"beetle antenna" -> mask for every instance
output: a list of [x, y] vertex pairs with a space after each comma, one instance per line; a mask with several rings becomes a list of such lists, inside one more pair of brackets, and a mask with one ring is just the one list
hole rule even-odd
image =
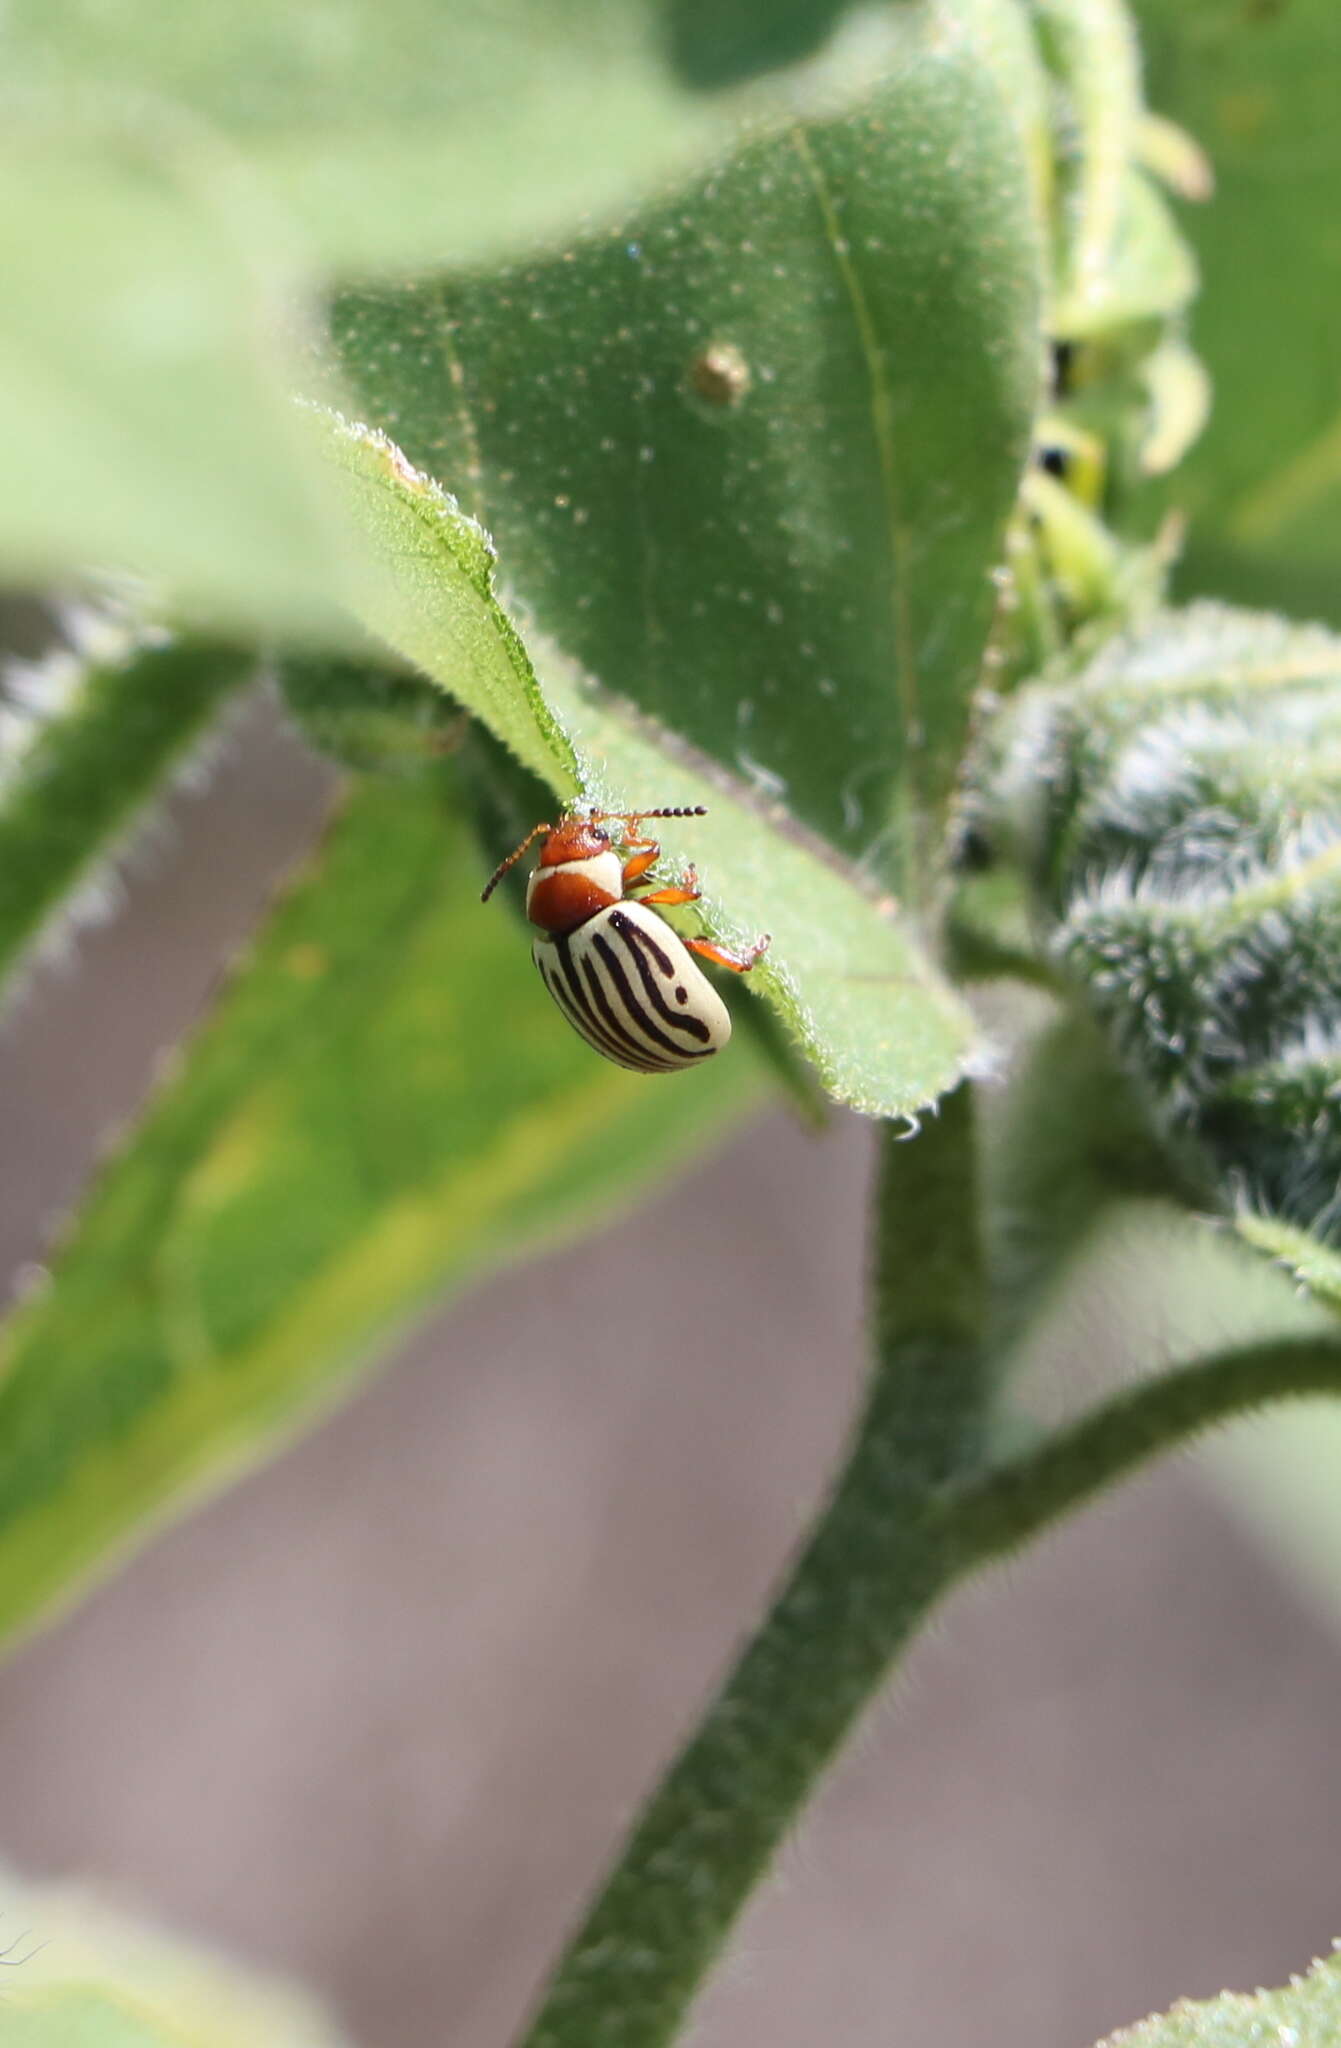
[[636, 824], [647, 818], [662, 819], [703, 816], [707, 814], [707, 806], [696, 805], [692, 806], [665, 807], [629, 813], [616, 813], [597, 811], [591, 814], [593, 822], [608, 820]]
[[535, 825], [518, 846], [499, 864], [482, 892], [481, 902], [487, 902], [500, 881], [521, 857], [537, 837], [554, 829], [547, 821]]

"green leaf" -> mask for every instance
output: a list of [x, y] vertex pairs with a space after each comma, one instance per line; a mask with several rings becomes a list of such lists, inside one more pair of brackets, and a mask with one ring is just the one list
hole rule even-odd
[[65, 1880], [33, 1883], [0, 1865], [0, 1916], [7, 1928], [26, 1927], [3, 1952], [0, 2039], [9, 2048], [229, 2048], [346, 2048], [346, 2037], [305, 1991], [271, 1976], [258, 1974], [123, 1910], [98, 1886]]
[[1172, 1197], [1178, 1187], [1174, 1173], [1149, 1133], [1137, 1099], [1090, 1019], [1071, 1010], [1033, 1035], [994, 1108], [993, 1143], [984, 1149], [984, 1207], [991, 1220], [994, 1291], [992, 1344], [999, 1354], [1022, 1337], [1117, 1204], [1138, 1197]]
[[[895, 32], [880, 10], [843, 0], [796, 0], [767, 9], [741, 3], [708, 8], [677, 0], [527, 0], [345, 0], [335, 14], [318, 0], [248, 0], [192, 18], [155, 0], [124, 0], [111, 15], [93, 0], [16, 0], [0, 34], [0, 111], [15, 154], [31, 149], [49, 127], [100, 147], [115, 127], [151, 126], [176, 151], [198, 140], [235, 175], [239, 166], [300, 231], [317, 262], [347, 272], [479, 257], [504, 242], [534, 241], [564, 232], [586, 213], [604, 213], [723, 150], [743, 120], [774, 121], [851, 92], [888, 54]], [[777, 69], [810, 58], [798, 73]]]
[[1341, 1227], [1341, 1094], [1336, 992], [1341, 979], [1341, 638], [1324, 630], [1204, 602], [1115, 637], [1071, 684], [1026, 688], [985, 734], [982, 831], [1029, 876], [1046, 951], [1091, 1011], [1159, 1131], [1190, 1200], [1217, 1205], [1263, 1248], [1285, 1258], [1325, 1296], [1336, 1253]]
[[560, 1241], [710, 1134], [751, 1094], [752, 1062], [740, 1044], [683, 1088], [627, 1074], [596, 1057], [556, 1014], [531, 965], [523, 936], [501, 907], [481, 908], [479, 863], [436, 789], [396, 782], [362, 789], [339, 816], [314, 864], [277, 908], [252, 958], [137, 1130], [104, 1172], [47, 1285], [18, 1310], [0, 1337], [0, 1630], [12, 1634], [166, 1510], [260, 1456], [364, 1366], [393, 1330], [441, 1290], [538, 1244]]
[[1206, 2001], [1181, 2000], [1171, 2010], [1109, 2036], [1102, 2048], [1263, 2048], [1266, 2043], [1280, 2044], [1280, 2048], [1335, 2048], [1341, 2037], [1341, 1959], [1334, 1955], [1316, 1962], [1304, 1976], [1293, 1978], [1284, 1988], [1247, 1994], [1226, 1992]]
[[[533, 246], [723, 152], [745, 122], [775, 122], [850, 99], [897, 40], [892, 25], [870, 6], [844, 28], [842, 0], [794, 0], [784, 46], [759, 10], [731, 60], [740, 75], [770, 71], [737, 91], [700, 91], [688, 74], [712, 64], [717, 28], [680, 8], [668, 22], [661, 0], [569, 0], [558, 20], [549, 0], [512, 0], [506, 9], [472, 0], [324, 0], [247, 0], [190, 21], [158, 0], [131, 0], [108, 14], [91, 0], [20, 0], [0, 26], [0, 579], [40, 582], [103, 564], [163, 579], [197, 622], [333, 631], [332, 595], [354, 572], [286, 403], [300, 381], [306, 309], [321, 277], [481, 256], [500, 242]], [[772, 71], [785, 56], [812, 53], [800, 70]]]
[[3, 2024], [4, 2048], [188, 2048], [187, 2036], [165, 2027], [116, 1998], [111, 1998], [92, 1987], [6, 1996]]
[[409, 778], [438, 777], [443, 760], [464, 746], [471, 722], [427, 676], [389, 666], [381, 648], [368, 648], [359, 659], [315, 653], [285, 655], [276, 662], [276, 681], [285, 707], [313, 746], [344, 766], [365, 773]]
[[1121, 238], [1130, 189], [1129, 169], [1141, 105], [1139, 62], [1133, 26], [1123, 0], [1027, 0], [1045, 56], [1064, 89], [1073, 127], [1060, 152], [1060, 196], [1059, 302], [1054, 315], [1058, 331], [1065, 335], [1089, 331], [1106, 320], [1112, 267]]
[[294, 274], [275, 220], [216, 150], [195, 133], [154, 132], [81, 149], [56, 134], [26, 151], [7, 130], [0, 149], [0, 577], [37, 583], [104, 565], [166, 580], [179, 604], [208, 621], [333, 627], [337, 589], [354, 569], [288, 395], [297, 380], [298, 353], [284, 331]]
[[1192, 517], [1181, 587], [1317, 614], [1341, 624], [1336, 563], [1341, 556], [1341, 393], [1335, 371], [1341, 352], [1341, 245], [1336, 234], [1336, 195], [1341, 182], [1341, 132], [1335, 118], [1335, 80], [1341, 65], [1341, 14], [1331, 0], [1292, 0], [1290, 7], [1233, 7], [1224, 0], [1136, 0], [1145, 40], [1150, 97], [1204, 143], [1216, 168], [1217, 198], [1183, 219], [1204, 279], [1195, 322], [1196, 344], [1212, 375], [1216, 403], [1208, 430], [1179, 474], [1176, 496]]
[[19, 0], [0, 27], [0, 581], [44, 583], [101, 564], [163, 579], [195, 622], [333, 633], [332, 597], [354, 572], [286, 402], [302, 379], [306, 316], [326, 277], [394, 272], [409, 264], [480, 258], [499, 244], [533, 247], [723, 153], [745, 122], [770, 124], [851, 99], [898, 41], [892, 22], [868, 4], [853, 21], [843, 0], [793, 0], [782, 17], [751, 8], [729, 59], [745, 86], [706, 92], [696, 75], [721, 69], [719, 22], [662, 0], [568, 0], [558, 17], [549, 0], [342, 0], [242, 1], [191, 20], [157, 0], [128, 0], [108, 14], [92, 0]]
[[1252, 1429], [1225, 1432], [1208, 1446], [1207, 1473], [1229, 1513], [1247, 1527], [1250, 1540], [1282, 1571], [1335, 1634], [1341, 1626], [1341, 1404], [1333, 1399], [1280, 1407], [1254, 1418]]
[[1025, 456], [1039, 381], [1039, 240], [1024, 141], [976, 34], [950, 31], [941, 10], [914, 3], [895, 13], [901, 59], [859, 111], [752, 144], [707, 179], [562, 253], [495, 276], [432, 279], [404, 290], [347, 295], [334, 319], [341, 360], [369, 416], [489, 525], [512, 588], [533, 621], [599, 681], [847, 854], [865, 856], [917, 905], [930, 896], [944, 804], [957, 767], [995, 600], [990, 578]]
[[0, 1866], [0, 1897], [4, 1927], [31, 1930], [6, 1949], [0, 2012], [0, 2039], [6, 2048], [244, 2048], [344, 2048], [346, 2038], [305, 1991], [267, 1975], [256, 1974], [124, 1910], [88, 1882], [29, 1882]]
[[523, 765], [550, 782], [564, 801], [576, 796], [580, 781], [573, 747], [541, 692], [522, 640], [494, 593], [496, 561], [489, 535], [448, 496], [416, 473], [390, 440], [334, 416], [315, 413], [328, 453], [348, 481], [347, 497], [388, 576], [362, 611], [365, 623], [406, 657], [435, 678], [501, 740]]
[[1275, 1215], [1245, 1208], [1234, 1220], [1241, 1239], [1284, 1269], [1317, 1300], [1334, 1311], [1341, 1311], [1341, 1253], [1334, 1244], [1322, 1242], [1316, 1235]]
[[1086, 298], [1058, 309], [1059, 330], [1070, 336], [1100, 335], [1120, 325], [1165, 319], [1184, 310], [1198, 293], [1198, 271], [1169, 205], [1148, 178], [1135, 169], [1129, 170], [1123, 183], [1116, 238], [1100, 283], [1096, 281]]
[[254, 673], [254, 659], [232, 650], [148, 635], [91, 614], [77, 628], [77, 645], [54, 652], [42, 663], [0, 669], [0, 981], [64, 900], [115, 847], [117, 837], [200, 732], [225, 695]]
[[335, 440], [355, 501], [390, 569], [391, 602], [364, 621], [402, 654], [420, 663], [566, 798], [575, 786], [554, 734], [564, 734], [576, 751], [582, 795], [620, 812], [664, 803], [708, 805], [708, 817], [657, 827], [669, 859], [697, 865], [707, 929], [731, 945], [771, 932], [772, 946], [749, 980], [770, 999], [837, 1099], [876, 1115], [911, 1115], [952, 1085], [963, 1071], [975, 1040], [971, 1018], [891, 911], [820, 845], [798, 830], [782, 811], [758, 807], [683, 742], [645, 720], [625, 701], [604, 696], [552, 651], [543, 658], [544, 705], [538, 707], [515, 635], [506, 641], [508, 668], [483, 667], [463, 657], [463, 640], [482, 633], [495, 660], [498, 608], [488, 594], [490, 563], [482, 536], [431, 480], [414, 471], [382, 437], [342, 426]]

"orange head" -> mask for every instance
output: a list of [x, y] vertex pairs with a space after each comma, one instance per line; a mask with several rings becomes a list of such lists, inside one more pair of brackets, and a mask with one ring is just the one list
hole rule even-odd
[[705, 806], [682, 806], [648, 810], [635, 813], [611, 813], [593, 809], [585, 813], [573, 812], [566, 815], [556, 825], [546, 821], [537, 824], [495, 870], [482, 893], [481, 901], [487, 901], [500, 881], [539, 836], [546, 835], [538, 861], [538, 868], [562, 866], [566, 863], [591, 859], [608, 851], [612, 836], [601, 828], [604, 823], [620, 823], [635, 829], [646, 818], [673, 818], [707, 815]]
[[545, 827], [547, 834], [540, 851], [538, 866], [555, 867], [574, 861], [589, 859], [609, 849], [612, 837], [597, 820], [597, 813], [586, 816], [573, 815], [564, 819], [555, 827]]

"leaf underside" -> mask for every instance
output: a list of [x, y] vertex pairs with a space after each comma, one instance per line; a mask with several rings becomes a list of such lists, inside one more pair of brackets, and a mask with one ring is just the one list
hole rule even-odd
[[850, 856], [867, 857], [912, 898], [927, 886], [993, 611], [992, 571], [1024, 458], [1038, 387], [1038, 244], [1024, 154], [993, 73], [971, 40], [940, 33], [930, 9], [903, 10], [903, 59], [860, 111], [752, 145], [704, 181], [555, 257], [495, 274], [345, 296], [333, 322], [342, 367], [368, 417], [488, 526], [524, 617], [589, 673]]

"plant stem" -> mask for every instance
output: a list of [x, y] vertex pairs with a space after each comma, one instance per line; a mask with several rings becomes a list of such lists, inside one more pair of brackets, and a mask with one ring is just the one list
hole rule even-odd
[[978, 1344], [984, 1294], [976, 1226], [973, 1108], [970, 1091], [961, 1087], [912, 1144], [885, 1133], [878, 1207], [877, 1366], [856, 1440], [826, 1509], [767, 1620], [646, 1810], [613, 1876], [571, 1948], [525, 2040], [526, 2048], [652, 2048], [671, 2040], [733, 1921], [856, 1715], [869, 1700], [945, 1579], [938, 1491], [977, 1456], [986, 1390]]
[[957, 1576], [1015, 1548], [1159, 1452], [1174, 1447], [1214, 1424], [1278, 1400], [1341, 1393], [1341, 1341], [1310, 1335], [1279, 1339], [1227, 1350], [1127, 1387], [1073, 1422], [948, 1491], [942, 1501], [946, 1537]]
[[875, 1317], [877, 1364], [856, 1438], [826, 1507], [766, 1620], [643, 1814], [616, 1869], [569, 1950], [520, 2048], [663, 2048], [672, 2041], [740, 1909], [852, 1724], [931, 1607], [964, 1575], [1009, 1551], [1149, 1457], [1221, 1419], [1279, 1397], [1341, 1391], [1341, 1340], [1307, 1337], [1241, 1347], [1140, 1382], [993, 1467], [984, 1465], [992, 1377], [982, 1337], [986, 1291], [979, 1243], [972, 1096], [962, 1087], [914, 1144], [884, 1134], [879, 1195]]

